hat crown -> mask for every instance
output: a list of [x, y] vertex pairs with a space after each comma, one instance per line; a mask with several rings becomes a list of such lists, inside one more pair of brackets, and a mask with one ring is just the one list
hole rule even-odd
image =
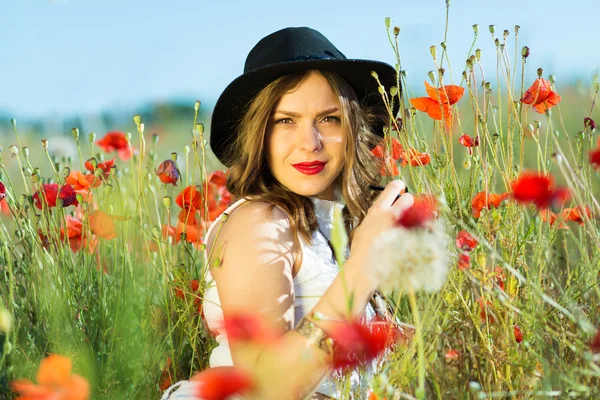
[[294, 27], [283, 29], [273, 33], [260, 40], [249, 53], [245, 63], [244, 73], [268, 66], [292, 61], [324, 59], [331, 59], [346, 60], [347, 58], [324, 36], [319, 32], [313, 29], [306, 27]]

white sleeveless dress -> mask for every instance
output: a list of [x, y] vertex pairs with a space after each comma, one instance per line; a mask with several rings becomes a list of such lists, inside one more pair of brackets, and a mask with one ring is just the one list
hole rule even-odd
[[[337, 202], [319, 199], [310, 197], [315, 206], [315, 212], [320, 230], [313, 232], [312, 243], [307, 243], [301, 236], [299, 240], [302, 251], [302, 263], [299, 271], [293, 279], [295, 300], [294, 305], [295, 325], [312, 310], [338, 274], [339, 269], [328, 243], [332, 226], [333, 214]], [[217, 287], [210, 273], [210, 268], [205, 268], [205, 278], [208, 285], [204, 295], [203, 308], [206, 321], [209, 328], [214, 332], [222, 326], [223, 316]], [[219, 333], [216, 338], [218, 346], [213, 349], [209, 361], [210, 367], [225, 366], [232, 366], [233, 363], [227, 339], [224, 333]], [[185, 400], [198, 399], [194, 396], [195, 386], [193, 382], [180, 381], [165, 391], [161, 400]], [[373, 369], [370, 367], [360, 375], [357, 371], [353, 372], [350, 379], [352, 390], [361, 394], [359, 398], [366, 398]], [[324, 378], [315, 391], [337, 399], [342, 397], [337, 387], [334, 379], [331, 375]], [[375, 312], [371, 304], [367, 304], [363, 317], [368, 321], [375, 317]], [[224, 213], [230, 214], [246, 200], [241, 199], [229, 207]], [[206, 235], [208, 239], [212, 230], [221, 220], [222, 214], [211, 225]]]

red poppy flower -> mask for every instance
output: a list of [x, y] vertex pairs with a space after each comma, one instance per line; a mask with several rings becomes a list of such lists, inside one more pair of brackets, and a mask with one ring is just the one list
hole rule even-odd
[[213, 171], [209, 176], [208, 178], [209, 182], [218, 186], [225, 186], [226, 184], [226, 173], [222, 171], [218, 170], [217, 171]]
[[596, 354], [600, 353], [600, 330], [598, 330], [595, 336], [591, 342], [590, 343], [590, 349], [592, 352], [592, 353]]
[[458, 264], [457, 266], [459, 270], [465, 270], [470, 269], [470, 260], [471, 258], [469, 254], [460, 253], [458, 257]]
[[94, 210], [89, 217], [90, 223], [90, 228], [93, 233], [98, 236], [109, 241], [117, 236], [116, 228], [114, 224], [114, 220], [126, 220], [126, 217], [119, 216], [109, 215], [99, 210]]
[[464, 88], [454, 85], [447, 85], [442, 88], [434, 88], [425, 81], [426, 91], [429, 97], [414, 98], [410, 99], [411, 104], [418, 110], [427, 113], [432, 119], [439, 120], [444, 119], [448, 128], [452, 126], [452, 105], [458, 102], [464, 93]]
[[431, 159], [429, 153], [421, 153], [415, 149], [411, 148], [406, 151], [402, 152], [401, 159], [402, 157], [401, 166], [403, 167], [409, 164], [414, 167], [417, 166], [424, 166], [430, 163]]
[[2, 198], [4, 199], [0, 200], [0, 214], [8, 216], [9, 215], [11, 215], [10, 208], [6, 199], [7, 198]]
[[459, 143], [468, 148], [468, 152], [472, 155], [473, 153], [473, 149], [471, 148], [479, 146], [479, 136], [476, 136], [474, 140], [473, 140], [469, 135], [465, 134], [459, 137]]
[[595, 122], [592, 118], [588, 117], [585, 117], [584, 120], [584, 128], [588, 128], [589, 127], [592, 132], [595, 131], [596, 127], [596, 123]]
[[[79, 218], [71, 216], [65, 216], [66, 228], [66, 237], [68, 240], [72, 251], [75, 252], [82, 250], [87, 245], [89, 252], [93, 253], [98, 240], [93, 237], [88, 238], [84, 236], [83, 224]], [[61, 240], [65, 240], [65, 228], [60, 228]], [[43, 242], [47, 242], [49, 238], [43, 237]]]
[[268, 345], [277, 342], [281, 337], [281, 332], [267, 325], [260, 316], [259, 314], [246, 314], [238, 313], [230, 315], [224, 317], [223, 324], [223, 328], [230, 343], [239, 342], [253, 342]]
[[360, 366], [364, 366], [382, 354], [395, 342], [394, 331], [389, 322], [376, 318], [372, 323], [365, 323], [358, 321], [344, 323], [332, 330], [331, 336], [334, 341], [334, 349], [332, 362], [333, 368], [344, 370], [353, 369]]
[[131, 156], [132, 150], [128, 141], [124, 133], [119, 131], [112, 131], [107, 133], [104, 137], [95, 143], [102, 148], [107, 153], [111, 152], [116, 151], [121, 160], [127, 161]]
[[521, 203], [533, 203], [540, 209], [548, 208], [552, 204], [556, 202], [563, 203], [568, 199], [569, 193], [567, 189], [563, 188], [555, 188], [553, 179], [551, 175], [543, 175], [533, 172], [524, 172], [512, 185], [512, 195], [515, 200]]
[[420, 227], [426, 227], [431, 220], [435, 217], [437, 210], [435, 197], [428, 195], [415, 196], [413, 205], [409, 209], [405, 210], [398, 220], [396, 221], [396, 225], [409, 229]]
[[[97, 168], [102, 170], [105, 177], [107, 177], [110, 172], [112, 167], [114, 164], [115, 158], [113, 157], [112, 159], [104, 162], [97, 163]], [[95, 170], [91, 161], [93, 159], [87, 159], [84, 164], [86, 169], [92, 172], [96, 171]]]
[[503, 268], [498, 266], [494, 270], [493, 275], [492, 273], [494, 285], [497, 285], [500, 290], [504, 292], [505, 290], [505, 285], [506, 275], [505, 277]]
[[197, 292], [199, 288], [199, 280], [191, 280], [189, 284], [189, 291], [183, 289], [178, 285], [174, 287], [175, 296], [183, 300], [187, 299], [186, 298], [186, 294], [190, 294], [194, 300], [194, 305], [196, 306], [197, 312], [200, 312], [202, 307], [201, 304], [201, 299]]
[[509, 193], [497, 194], [489, 193], [483, 191], [476, 194], [472, 200], [472, 210], [474, 218], [479, 218], [483, 209], [490, 209], [490, 206], [499, 207], [502, 201], [503, 201], [509, 197]]
[[161, 163], [156, 171], [156, 174], [159, 178], [161, 182], [169, 184], [173, 184], [175, 187], [180, 175], [180, 174], [176, 164], [173, 160], [169, 159]]
[[495, 322], [495, 318], [492, 312], [492, 303], [489, 301], [485, 301], [483, 297], [480, 297], [477, 301], [479, 305], [480, 309], [480, 317], [482, 322], [485, 322], [486, 320], [490, 323], [494, 323]]
[[517, 343], [521, 343], [523, 339], [524, 336], [519, 326], [518, 325], [514, 325], [513, 330], [515, 340]]
[[445, 353], [444, 358], [447, 360], [456, 360], [460, 358], [460, 354], [458, 350], [454, 349], [450, 349]]
[[381, 170], [380, 172], [382, 176], [387, 176], [386, 165], [392, 176], [397, 176], [399, 173], [396, 163], [396, 161], [400, 160], [402, 156], [404, 150], [402, 144], [395, 138], [391, 138], [391, 153], [386, 152], [385, 148], [383, 143], [377, 146], [371, 150], [372, 154], [378, 158], [382, 160], [381, 165]]
[[584, 220], [583, 216], [584, 212], [587, 215], [588, 219], [591, 218], [591, 212], [588, 206], [583, 207], [581, 206], [577, 206], [573, 208], [566, 208], [562, 210], [561, 216], [564, 221], [573, 221], [577, 223], [582, 226], [584, 225]]
[[71, 171], [65, 180], [66, 183], [72, 186], [75, 191], [86, 191], [90, 189], [99, 187], [102, 183], [102, 179], [99, 177], [97, 177], [93, 174], [85, 174], [85, 175], [78, 171]]
[[0, 180], [0, 201], [1, 201], [5, 198], [6, 192], [5, 186]]
[[202, 205], [202, 197], [200, 192], [196, 190], [196, 186], [188, 186], [177, 196], [176, 203], [183, 209], [179, 214], [179, 221], [187, 225], [195, 225], [196, 223], [195, 214], [197, 210], [199, 210]]
[[473, 250], [477, 245], [478, 241], [474, 238], [467, 232], [463, 230], [458, 232], [456, 239], [456, 246], [460, 249], [469, 252]]
[[525, 93], [523, 98], [520, 101], [525, 104], [532, 105], [535, 111], [541, 114], [545, 113], [547, 110], [556, 105], [561, 101], [561, 96], [554, 92], [549, 81], [543, 78], [538, 78]]
[[[540, 214], [540, 217], [543, 222], [547, 222], [551, 225], [555, 224], [557, 220], [557, 215], [549, 209], [545, 209], [545, 210], [540, 211], [539, 216]], [[560, 220], [558, 227], [560, 229], [568, 229], [568, 227], [561, 221]]]
[[86, 379], [76, 374], [72, 374], [72, 364], [70, 359], [61, 355], [52, 354], [41, 361], [37, 375], [37, 385], [28, 380], [22, 379], [14, 381], [11, 384], [13, 390], [20, 395], [15, 400], [86, 400], [90, 398], [90, 386]]
[[589, 156], [589, 161], [591, 165], [595, 168], [600, 169], [600, 147], [590, 151]]
[[198, 382], [196, 395], [198, 399], [209, 400], [225, 400], [236, 394], [241, 395], [249, 392], [253, 390], [255, 386], [254, 378], [243, 370], [232, 366], [223, 366], [210, 368], [199, 373], [193, 376], [189, 381]]
[[[42, 199], [47, 207], [56, 207], [57, 198], [63, 200], [63, 208], [72, 205], [78, 206], [78, 202], [76, 198], [76, 192], [70, 185], [66, 184], [59, 189], [59, 184], [43, 184], [39, 191], [36, 192], [33, 196], [34, 203], [38, 209], [42, 210]], [[41, 200], [40, 197], [40, 192], [41, 194]]]

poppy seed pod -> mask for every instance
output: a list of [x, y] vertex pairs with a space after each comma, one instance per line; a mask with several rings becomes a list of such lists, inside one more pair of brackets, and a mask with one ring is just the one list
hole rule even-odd
[[391, 19], [390, 17], [386, 17], [385, 20], [385, 24], [386, 28], [389, 28], [391, 24]]
[[400, 27], [396, 26], [395, 26], [393, 31], [395, 36], [397, 37], [399, 35], [400, 31]]
[[72, 135], [76, 141], [79, 139], [79, 129], [77, 128], [72, 128]]
[[203, 134], [204, 132], [204, 127], [203, 123], [200, 123], [196, 124], [196, 130], [199, 134]]
[[472, 27], [475, 35], [478, 35], [478, 24], [474, 24]]
[[495, 33], [495, 25], [489, 25], [489, 30], [492, 35]]
[[195, 112], [198, 112], [200, 108], [201, 104], [202, 103], [198, 100], [196, 100], [194, 104], [194, 108]]
[[141, 116], [139, 115], [134, 115], [133, 119], [135, 124], [138, 125], [141, 123]]
[[530, 50], [528, 46], [524, 46], [521, 51], [521, 54], [524, 59], [528, 58], [530, 55]]
[[88, 139], [91, 144], [93, 144], [94, 143], [96, 139], [96, 135], [95, 132], [91, 132], [88, 136]]

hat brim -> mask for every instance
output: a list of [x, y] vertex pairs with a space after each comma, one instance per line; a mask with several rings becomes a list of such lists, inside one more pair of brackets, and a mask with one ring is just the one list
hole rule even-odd
[[[368, 60], [310, 59], [271, 65], [250, 71], [238, 77], [227, 86], [215, 104], [211, 120], [210, 146], [215, 155], [227, 167], [231, 162], [226, 159], [227, 149], [233, 142], [236, 134], [236, 127], [248, 103], [266, 86], [278, 78], [290, 73], [312, 69], [324, 70], [335, 73], [344, 79], [352, 87], [363, 106], [378, 106], [385, 110], [376, 79], [371, 75], [371, 71], [377, 72], [381, 84], [388, 90], [392, 86], [397, 86], [395, 69], [388, 64], [381, 62]], [[383, 137], [383, 124], [379, 123], [371, 127], [374, 133]], [[394, 105], [393, 116], [397, 114], [399, 107], [397, 100]]]

